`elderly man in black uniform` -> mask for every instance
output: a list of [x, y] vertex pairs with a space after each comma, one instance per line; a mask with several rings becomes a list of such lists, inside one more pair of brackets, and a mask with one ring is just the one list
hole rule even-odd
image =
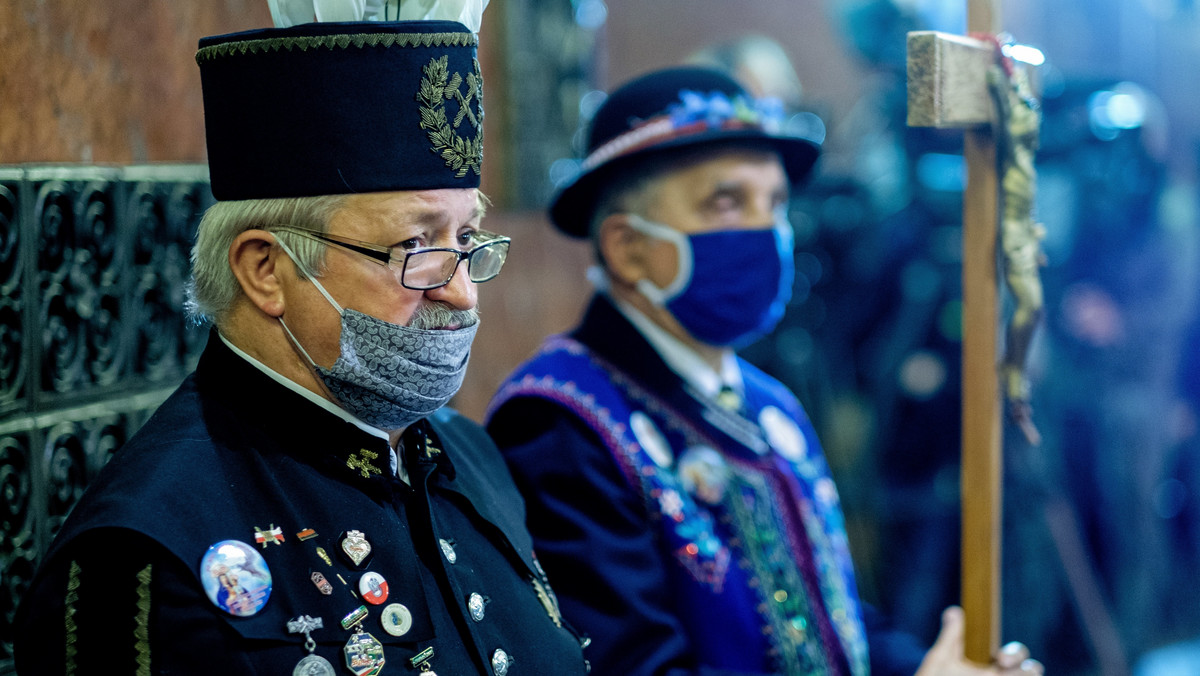
[[483, 674], [583, 674], [586, 668], [579, 637], [566, 625], [533, 552], [521, 500], [494, 445], [478, 427], [443, 406], [460, 386], [476, 326], [476, 285], [500, 273], [509, 240], [479, 229], [485, 200], [479, 192], [483, 103], [475, 33], [454, 21], [307, 24], [203, 39], [197, 56], [203, 81], [213, 191], [219, 200], [201, 222], [194, 254], [193, 309], [216, 326], [197, 368], [107, 466], [65, 523], [22, 604], [14, 647], [21, 674], [103, 673], [320, 674], [342, 673]]

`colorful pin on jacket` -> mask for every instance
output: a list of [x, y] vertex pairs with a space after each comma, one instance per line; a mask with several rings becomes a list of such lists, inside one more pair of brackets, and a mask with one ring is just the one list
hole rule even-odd
[[251, 546], [238, 540], [225, 540], [210, 546], [201, 559], [199, 574], [205, 591], [209, 598], [217, 607], [234, 616], [243, 617], [254, 615], [266, 605], [272, 589], [272, 576], [264, 558]]

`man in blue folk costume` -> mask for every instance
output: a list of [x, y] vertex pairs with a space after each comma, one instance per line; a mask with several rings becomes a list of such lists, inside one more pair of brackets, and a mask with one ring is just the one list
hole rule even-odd
[[203, 217], [193, 255], [192, 309], [215, 326], [196, 370], [112, 459], [76, 506], [44, 558], [15, 622], [15, 663], [21, 674], [361, 674], [585, 674], [582, 640], [565, 624], [532, 549], [523, 504], [496, 448], [480, 427], [443, 407], [462, 382], [477, 324], [476, 286], [500, 273], [509, 240], [481, 230], [482, 90], [475, 29], [453, 20], [358, 21], [292, 25], [202, 39], [199, 52], [213, 193], [219, 200]]
[[579, 326], [569, 335], [553, 337], [503, 384], [490, 408], [488, 426], [528, 502], [530, 531], [567, 617], [594, 640], [588, 653], [597, 673], [622, 676], [705, 674], [978, 674], [1042, 670], [1019, 643], [1005, 648], [991, 667], [971, 665], [963, 659], [961, 610], [948, 609], [939, 641], [928, 653], [889, 629], [858, 599], [838, 497], [810, 420], [788, 389], [736, 356], [734, 350], [769, 332], [781, 317], [792, 287], [793, 241], [786, 210], [790, 187], [806, 177], [819, 153], [818, 141], [780, 132], [779, 107], [753, 100], [728, 76], [703, 68], [677, 68], [647, 74], [616, 90], [596, 113], [582, 170], [556, 194], [549, 211], [552, 224], [569, 236], [592, 239], [599, 265], [598, 291]]

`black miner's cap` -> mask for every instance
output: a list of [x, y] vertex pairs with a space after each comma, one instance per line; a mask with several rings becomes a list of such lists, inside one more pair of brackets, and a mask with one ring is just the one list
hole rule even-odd
[[196, 57], [201, 73], [212, 190], [218, 200], [308, 196], [401, 190], [479, 187], [483, 136], [482, 78], [476, 54], [477, 36], [463, 25], [452, 21], [371, 22], [315, 23], [202, 38]]

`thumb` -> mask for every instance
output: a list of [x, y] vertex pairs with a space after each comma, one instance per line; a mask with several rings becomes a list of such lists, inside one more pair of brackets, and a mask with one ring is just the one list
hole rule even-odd
[[964, 615], [962, 609], [952, 605], [942, 612], [942, 626], [936, 641], [923, 658], [916, 676], [938, 676], [955, 673], [960, 668], [963, 658]]
[[955, 606], [950, 606], [942, 612], [942, 627], [935, 643], [929, 652], [935, 652], [947, 659], [961, 659], [963, 654], [963, 647], [965, 627], [965, 620], [962, 608]]

